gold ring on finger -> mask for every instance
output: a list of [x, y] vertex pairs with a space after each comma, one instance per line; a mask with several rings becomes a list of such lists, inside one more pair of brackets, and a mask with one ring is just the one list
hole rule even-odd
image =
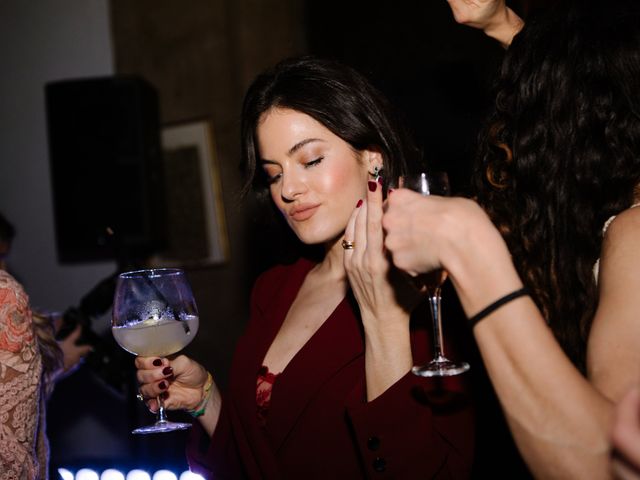
[[348, 241], [343, 239], [341, 245], [344, 250], [353, 250], [354, 248], [354, 242], [352, 241]]

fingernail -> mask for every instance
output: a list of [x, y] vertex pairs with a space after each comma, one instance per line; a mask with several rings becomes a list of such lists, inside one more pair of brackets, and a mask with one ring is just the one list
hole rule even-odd
[[156, 359], [153, 361], [153, 365], [158, 367], [162, 365], [162, 360], [160, 359]]
[[162, 390], [166, 390], [167, 388], [167, 383], [164, 381], [163, 381], [159, 383], [158, 387]]
[[165, 376], [171, 375], [173, 372], [172, 367], [168, 366], [164, 368], [162, 372]]
[[377, 188], [378, 183], [375, 181], [370, 181], [372, 180], [368, 181], [368, 187], [370, 192], [375, 192]]
[[165, 400], [169, 397], [169, 393], [168, 392], [164, 392], [160, 394], [160, 397], [163, 399], [161, 400]]
[[362, 198], [361, 200], [360, 198], [357, 203], [356, 208], [360, 208], [362, 206], [363, 202]]
[[394, 191], [394, 189], [393, 188], [389, 188], [388, 191], [388, 193], [386, 194], [391, 195]]
[[381, 186], [383, 183], [383, 178], [382, 176], [378, 176], [377, 181]]

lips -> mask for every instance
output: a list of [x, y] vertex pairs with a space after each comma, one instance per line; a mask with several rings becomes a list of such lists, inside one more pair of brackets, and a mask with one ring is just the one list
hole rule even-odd
[[318, 203], [314, 205], [310, 204], [300, 205], [296, 207], [289, 211], [289, 217], [297, 221], [301, 221], [306, 220], [313, 216], [319, 207]]

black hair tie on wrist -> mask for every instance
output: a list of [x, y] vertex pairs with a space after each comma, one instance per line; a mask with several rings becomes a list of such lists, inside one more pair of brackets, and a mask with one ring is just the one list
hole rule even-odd
[[469, 322], [472, 329], [474, 328], [477, 323], [493, 312], [507, 303], [519, 297], [529, 295], [529, 290], [525, 287], [524, 287], [505, 295], [492, 303], [476, 314], [469, 318]]

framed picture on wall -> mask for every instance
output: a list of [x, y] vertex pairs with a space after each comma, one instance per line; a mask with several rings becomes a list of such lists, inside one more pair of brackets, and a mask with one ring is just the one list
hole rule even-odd
[[214, 134], [211, 122], [206, 119], [167, 125], [161, 131], [165, 193], [167, 242], [166, 248], [152, 259], [153, 266], [197, 267], [214, 265], [224, 263], [228, 258], [228, 238], [226, 226], [219, 168], [215, 149]]

